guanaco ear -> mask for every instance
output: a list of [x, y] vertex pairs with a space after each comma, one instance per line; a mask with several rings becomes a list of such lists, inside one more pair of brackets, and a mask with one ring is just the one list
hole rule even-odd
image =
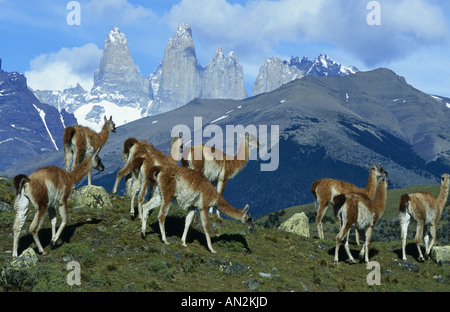
[[249, 209], [249, 205], [247, 203], [243, 210], [245, 212], [243, 213], [248, 213]]
[[104, 115], [104, 116], [104, 120], [106, 123], [107, 119], [106, 115]]
[[112, 121], [112, 115], [111, 115], [109, 120]]
[[179, 130], [178, 137], [181, 138], [182, 138], [183, 133], [180, 131]]

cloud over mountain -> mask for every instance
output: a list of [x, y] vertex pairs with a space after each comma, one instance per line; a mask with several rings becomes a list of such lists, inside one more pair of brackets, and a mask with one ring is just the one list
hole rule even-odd
[[75, 87], [78, 82], [85, 89], [89, 90], [93, 84], [93, 71], [97, 68], [103, 51], [91, 42], [81, 47], [67, 48], [61, 48], [57, 53], [42, 54], [35, 58], [30, 63], [31, 67], [30, 70], [25, 72], [29, 86], [35, 90], [63, 90], [71, 87]]
[[369, 65], [379, 65], [408, 55], [418, 48], [439, 44], [448, 38], [448, 26], [443, 13], [437, 5], [423, 0], [403, 1], [378, 1], [380, 8], [381, 26], [370, 26], [367, 22], [367, 15], [372, 11], [367, 8], [368, 1], [350, 0], [327, 1], [323, 0], [311, 1], [305, 0], [249, 1], [244, 4], [234, 4], [224, 0], [182, 0], [178, 5], [174, 5], [170, 13], [171, 25], [178, 25], [181, 21], [189, 23], [192, 27], [198, 30], [198, 35], [217, 45], [235, 50], [241, 55], [260, 52], [267, 55], [279, 42], [308, 42], [327, 41], [351, 53]]

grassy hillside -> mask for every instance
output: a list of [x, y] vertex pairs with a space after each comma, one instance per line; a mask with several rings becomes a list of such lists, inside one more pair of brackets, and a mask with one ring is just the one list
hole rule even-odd
[[[156, 210], [151, 214], [146, 239], [140, 238], [140, 221], [128, 219], [129, 198], [125, 196], [111, 196], [114, 208], [106, 211], [98, 211], [81, 207], [71, 207], [68, 226], [64, 232], [57, 248], [52, 250], [49, 245], [51, 232], [48, 217], [44, 221], [40, 233], [41, 241], [49, 254], [45, 256], [38, 255], [39, 262], [36, 267], [25, 275], [17, 278], [17, 285], [9, 288], [0, 283], [0, 291], [10, 291], [135, 292], [186, 292], [239, 292], [246, 291], [267, 292], [376, 291], [450, 291], [450, 265], [437, 265], [432, 259], [422, 263], [415, 261], [414, 244], [408, 243], [409, 258], [406, 264], [400, 261], [400, 240], [385, 242], [374, 241], [370, 248], [370, 259], [381, 263], [381, 285], [369, 286], [366, 279], [370, 271], [361, 263], [349, 265], [343, 261], [337, 265], [333, 263], [334, 247], [333, 233], [329, 230], [327, 239], [321, 241], [315, 238], [305, 238], [257, 225], [252, 232], [239, 223], [212, 217], [211, 230], [213, 244], [218, 253], [214, 255], [208, 251], [198, 215], [195, 218], [188, 236], [188, 247], [182, 247], [180, 239], [184, 225], [184, 212], [173, 206], [166, 221], [166, 229], [171, 246], [164, 245], [160, 239]], [[10, 179], [0, 179], [0, 202], [4, 203], [0, 212], [0, 268], [6, 267], [11, 260], [13, 211], [9, 210], [14, 198], [14, 192]], [[81, 286], [69, 286], [66, 282], [68, 271], [67, 262], [75, 259], [81, 265]], [[22, 235], [19, 252], [35, 244], [27, 230]], [[288, 208], [282, 218], [299, 209], [311, 209], [307, 207]], [[30, 213], [24, 227], [28, 228], [34, 213]], [[359, 249], [353, 244], [350, 249], [357, 255]], [[345, 254], [342, 249], [341, 259], [345, 260]], [[312, 230], [316, 224], [311, 223]]]

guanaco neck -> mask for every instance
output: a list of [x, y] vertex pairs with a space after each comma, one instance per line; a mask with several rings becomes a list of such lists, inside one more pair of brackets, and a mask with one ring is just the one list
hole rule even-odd
[[250, 148], [249, 147], [249, 143], [247, 138], [245, 138], [242, 142], [238, 150], [236, 157], [233, 158], [235, 159], [233, 160], [243, 162], [245, 165], [248, 161], [249, 157], [249, 152]]
[[447, 200], [449, 191], [449, 179], [446, 177], [442, 183], [441, 186], [439, 194], [437, 200], [439, 204], [439, 207], [443, 208]]
[[238, 209], [234, 207], [221, 197], [220, 196], [217, 205], [217, 209], [229, 217], [230, 217], [236, 220], [241, 220], [243, 216], [243, 211]]
[[83, 159], [83, 160], [73, 171], [69, 172], [68, 173], [69, 176], [71, 181], [72, 181], [72, 185], [74, 185], [80, 181], [88, 172], [91, 168], [91, 166], [92, 156], [88, 156]]
[[[170, 152], [171, 155], [173, 160], [176, 162], [179, 158], [181, 153], [180, 148], [181, 150], [182, 140], [178, 138], [174, 138], [171, 143], [171, 147]], [[174, 149], [175, 147], [175, 151]]]
[[385, 181], [379, 181], [378, 185], [374, 200], [374, 207], [376, 212], [377, 218], [376, 216], [377, 220], [381, 215], [383, 212], [385, 208], [386, 197], [387, 189], [387, 182]]
[[110, 133], [110, 128], [109, 123], [110, 122], [106, 121], [99, 135], [101, 143], [101, 147], [102, 146], [105, 144], [109, 137]]
[[372, 200], [375, 194], [375, 192], [377, 188], [377, 178], [375, 172], [375, 170], [370, 170], [369, 176], [368, 178], [367, 185], [365, 189], [365, 191], [368, 195], [368, 197]]

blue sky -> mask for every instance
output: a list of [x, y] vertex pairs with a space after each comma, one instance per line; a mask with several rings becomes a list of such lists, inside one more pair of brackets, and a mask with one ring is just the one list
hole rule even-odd
[[[265, 58], [275, 56], [288, 59], [292, 56], [315, 58], [320, 54], [326, 54], [344, 65], [353, 65], [364, 71], [382, 67], [390, 68], [406, 79], [408, 83], [425, 92], [450, 97], [450, 1], [400, 0], [280, 0], [276, 1], [232, 0], [79, 0], [81, 25], [68, 25], [66, 18], [71, 11], [66, 5], [71, 1], [61, 0], [0, 0], [0, 56], [3, 70], [24, 73], [33, 89], [62, 89], [75, 85], [78, 81], [86, 88], [92, 86], [94, 71], [98, 66], [106, 34], [117, 25], [128, 38], [131, 54], [142, 75], [148, 77], [163, 58], [166, 43], [182, 22], [191, 25], [198, 61], [204, 67], [213, 55], [216, 48], [220, 47], [226, 52], [235, 51], [244, 69], [244, 79], [249, 92]], [[367, 18], [371, 13], [379, 18], [379, 25], [369, 25]], [[379, 12], [372, 6], [370, 2], [379, 3]]]

